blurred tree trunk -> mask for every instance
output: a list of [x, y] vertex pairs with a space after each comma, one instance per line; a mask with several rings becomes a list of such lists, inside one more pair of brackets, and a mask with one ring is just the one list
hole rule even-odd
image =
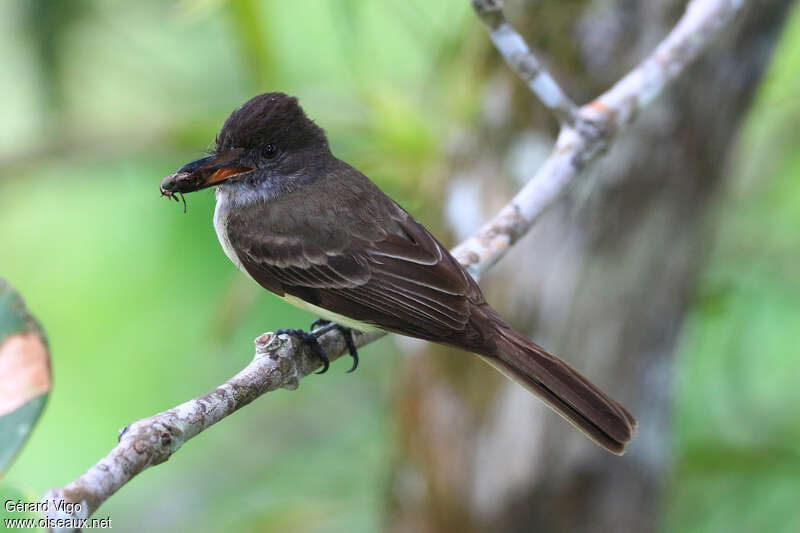
[[[440, 532], [503, 531], [652, 531], [658, 526], [663, 486], [670, 469], [670, 397], [673, 350], [696, 275], [703, 262], [715, 195], [725, 176], [725, 162], [752, 96], [765, 69], [791, 2], [787, 0], [753, 1], [739, 21], [711, 46], [697, 63], [626, 131], [583, 183], [571, 190], [482, 282], [490, 302], [520, 330], [573, 364], [638, 416], [639, 431], [627, 455], [620, 459], [601, 451], [522, 390], [472, 357], [430, 345], [412, 345], [395, 406], [399, 421], [398, 456], [391, 485], [386, 525], [388, 531]], [[637, 0], [545, 2], [506, 2], [507, 16], [532, 45], [545, 53], [551, 70], [576, 100], [583, 103], [612, 84], [656, 45], [682, 13], [686, 2]], [[452, 154], [451, 182], [445, 203], [454, 242], [465, 236], [502, 205], [535, 170], [552, 147], [556, 124], [489, 46], [487, 36], [483, 57], [486, 85], [480, 129], [472, 136], [462, 136]], [[483, 31], [477, 19], [471, 30]]]

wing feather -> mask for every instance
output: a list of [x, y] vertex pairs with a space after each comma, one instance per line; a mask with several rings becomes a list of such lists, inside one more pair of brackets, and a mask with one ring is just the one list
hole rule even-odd
[[[293, 217], [270, 204], [269, 214], [265, 218], [263, 205], [231, 215], [228, 228], [229, 239], [247, 272], [264, 287], [280, 295], [289, 294], [338, 314], [393, 331], [424, 338], [442, 338], [462, 332], [468, 325], [472, 306], [483, 302], [483, 298], [474, 281], [430, 233], [387, 196], [383, 203], [370, 209], [371, 220], [338, 219], [332, 227], [330, 220], [305, 217], [302, 228], [292, 223]], [[382, 223], [379, 228], [369, 224], [375, 217]]]

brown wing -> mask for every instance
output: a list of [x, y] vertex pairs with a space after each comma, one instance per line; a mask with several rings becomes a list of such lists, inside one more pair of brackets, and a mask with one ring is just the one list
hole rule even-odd
[[280, 295], [288, 294], [336, 313], [392, 331], [421, 338], [441, 340], [464, 337], [472, 306], [483, 302], [482, 294], [473, 280], [432, 235], [399, 206], [375, 188], [371, 194], [354, 195], [359, 209], [348, 209], [342, 204], [304, 205], [302, 215], [298, 213], [298, 206], [288, 199], [240, 212], [229, 220], [229, 238], [247, 272], [264, 287]]

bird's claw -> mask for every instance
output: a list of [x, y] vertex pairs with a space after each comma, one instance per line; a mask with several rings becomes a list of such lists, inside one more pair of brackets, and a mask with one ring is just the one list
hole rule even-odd
[[297, 337], [301, 342], [309, 347], [314, 354], [322, 361], [323, 365], [321, 369], [315, 373], [319, 374], [323, 374], [329, 369], [330, 361], [325, 351], [319, 343], [316, 334], [299, 329], [281, 329], [276, 332], [276, 335], [287, 334]]
[[318, 319], [313, 322], [310, 327], [314, 335], [321, 335], [332, 329], [335, 329], [341, 332], [344, 338], [349, 354], [353, 360], [353, 364], [347, 373], [352, 373], [358, 367], [359, 361], [358, 353], [352, 334], [352, 329], [330, 321], [325, 319]]
[[322, 361], [323, 367], [316, 374], [324, 374], [329, 368], [330, 360], [327, 354], [320, 344], [318, 338], [329, 331], [335, 329], [341, 332], [343, 336], [350, 355], [353, 359], [352, 367], [346, 373], [351, 373], [358, 367], [359, 361], [358, 352], [354, 342], [351, 329], [336, 323], [323, 319], [319, 319], [312, 323], [309, 332], [299, 329], [281, 329], [276, 332], [277, 335], [286, 334], [294, 336], [311, 349], [312, 353]]

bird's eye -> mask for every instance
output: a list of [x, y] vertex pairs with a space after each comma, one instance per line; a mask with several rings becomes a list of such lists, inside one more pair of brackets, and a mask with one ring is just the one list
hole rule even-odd
[[277, 154], [277, 149], [274, 144], [270, 144], [272, 143], [266, 145], [263, 151], [264, 156], [269, 159], [274, 158]]

